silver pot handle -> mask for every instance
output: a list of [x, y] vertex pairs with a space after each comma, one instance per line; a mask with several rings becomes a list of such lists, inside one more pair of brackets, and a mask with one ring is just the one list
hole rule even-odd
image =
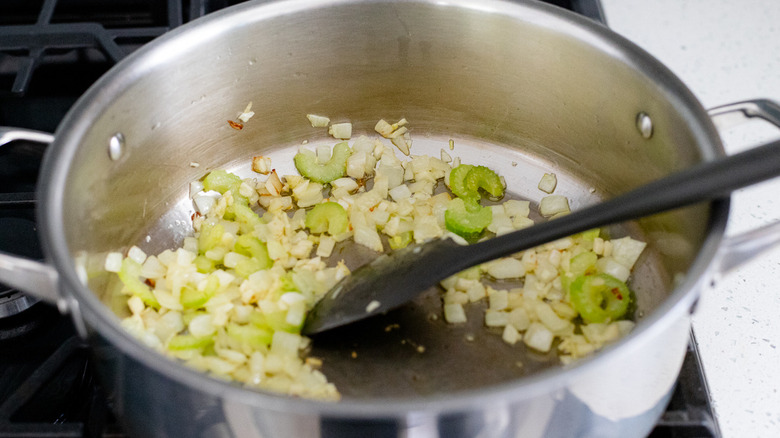
[[[724, 238], [721, 247], [717, 271], [723, 274], [749, 261], [767, 250], [777, 246], [780, 242], [780, 221], [759, 228]], [[716, 127], [721, 131], [744, 123], [755, 118], [760, 118], [780, 128], [780, 105], [773, 101], [765, 99], [755, 99], [729, 104], [712, 108], [708, 112]]]
[[[0, 252], [0, 283], [10, 286], [46, 302], [57, 305], [61, 311], [65, 310], [66, 302], [59, 292], [58, 283], [58, 274], [55, 268], [47, 264], [5, 253]], [[51, 134], [37, 131], [16, 128], [0, 127], [0, 147], [13, 141], [22, 140], [44, 143], [51, 143], [55, 137]]]
[[22, 140], [48, 144], [53, 142], [54, 138], [52, 134], [39, 131], [18, 128], [4, 127], [0, 126], [0, 146], [2, 146], [13, 141]]

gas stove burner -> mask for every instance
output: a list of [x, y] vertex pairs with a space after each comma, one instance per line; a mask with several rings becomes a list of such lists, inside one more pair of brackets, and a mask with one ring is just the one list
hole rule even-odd
[[[25, 257], [38, 260], [42, 259], [42, 255], [38, 241], [36, 225], [32, 218], [22, 217], [0, 217], [0, 249], [5, 252], [10, 252]], [[0, 319], [15, 315], [29, 308], [39, 300], [28, 296], [16, 290], [0, 284]], [[32, 210], [27, 213], [32, 215]]]
[[[12, 289], [7, 289], [7, 290], [0, 292], [0, 318], [4, 318], [15, 315], [29, 308], [39, 300]], [[4, 287], [1, 284], [0, 287]]]
[[14, 305], [26, 305], [26, 307], [15, 314], [11, 314], [0, 317], [0, 348], [9, 348], [9, 343], [13, 343], [18, 340], [29, 339], [29, 335], [47, 323], [52, 313], [51, 306], [39, 305], [34, 305], [36, 301], [17, 292], [15, 293], [21, 296], [19, 301], [21, 302], [25, 297], [33, 302], [20, 303]]

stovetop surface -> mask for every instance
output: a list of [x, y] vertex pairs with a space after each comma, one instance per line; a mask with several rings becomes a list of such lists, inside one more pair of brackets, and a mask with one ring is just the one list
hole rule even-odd
[[[4, 0], [0, 5], [0, 126], [14, 126], [53, 132], [70, 107], [87, 88], [120, 59], [168, 30], [211, 12], [241, 2], [237, 0], [59, 0]], [[94, 376], [87, 348], [75, 333], [69, 319], [47, 305], [37, 304], [12, 316], [0, 318], [0, 407], [0, 437], [125, 437], [109, 407], [111, 403], [105, 398]], [[42, 256], [36, 236], [34, 190], [45, 146], [19, 141], [0, 148], [0, 250], [39, 260]], [[651, 437], [718, 437], [719, 433], [712, 412], [693, 338], [673, 398]], [[605, 23], [599, 0], [548, 0], [553, 4], [582, 14], [600, 22]], [[0, 285], [0, 306], [17, 292]]]

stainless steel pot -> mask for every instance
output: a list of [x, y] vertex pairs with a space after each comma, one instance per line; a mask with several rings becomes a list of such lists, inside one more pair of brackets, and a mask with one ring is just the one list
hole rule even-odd
[[[517, 377], [517, 372], [502, 372], [492, 353], [507, 346], [492, 346], [486, 335], [483, 349], [470, 353], [461, 338], [443, 328], [427, 341], [431, 353], [423, 358], [394, 354], [354, 366], [338, 355], [344, 350], [322, 351], [346, 397], [340, 404], [307, 401], [250, 390], [199, 373], [149, 351], [121, 329], [98, 265], [103, 253], [136, 243], [151, 252], [178, 244], [191, 230], [187, 185], [212, 168], [225, 167], [246, 174], [251, 155], [272, 155], [282, 174], [301, 141], [327, 141], [303, 118], [306, 113], [327, 114], [335, 121], [352, 120], [357, 132], [370, 132], [377, 119], [406, 117], [413, 125], [413, 152], [437, 155], [450, 138], [456, 139], [456, 155], [497, 168], [517, 195], [538, 202], [537, 181], [542, 172], [554, 170], [560, 178], [559, 193], [569, 196], [575, 208], [724, 153], [712, 119], [679, 80], [646, 53], [604, 27], [555, 8], [530, 1], [292, 1], [248, 3], [216, 13], [161, 37], [116, 66], [83, 96], [61, 124], [48, 151], [40, 184], [39, 222], [47, 260], [41, 264], [0, 253], [0, 280], [54, 303], [71, 315], [80, 333], [92, 342], [95, 361], [126, 430], [136, 436], [272, 437], [389, 436], [496, 437], [645, 436], [665, 407], [684, 355], [689, 333], [689, 317], [701, 292], [715, 276], [775, 242], [773, 229], [756, 230], [738, 238], [724, 239], [728, 199], [649, 218], [628, 229], [650, 242], [650, 248], [632, 282], [639, 300], [637, 329], [623, 340], [575, 366], [546, 368]], [[780, 125], [780, 111], [770, 103], [758, 100], [714, 111], [715, 120], [758, 116]], [[240, 132], [226, 123], [253, 100], [255, 115]], [[409, 322], [420, 337], [433, 330], [423, 323]], [[8, 130], [0, 138], [27, 138], [27, 133]], [[546, 359], [529, 354], [530, 362]]]

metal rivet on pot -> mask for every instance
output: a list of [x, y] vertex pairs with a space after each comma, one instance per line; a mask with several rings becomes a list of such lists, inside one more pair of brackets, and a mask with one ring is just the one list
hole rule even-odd
[[111, 160], [116, 161], [120, 158], [124, 150], [125, 140], [123, 133], [116, 133], [110, 138], [109, 142], [109, 146], [108, 150]]
[[636, 121], [637, 128], [644, 139], [649, 139], [653, 136], [653, 124], [652, 120], [648, 114], [644, 112], [640, 112], [637, 116]]

